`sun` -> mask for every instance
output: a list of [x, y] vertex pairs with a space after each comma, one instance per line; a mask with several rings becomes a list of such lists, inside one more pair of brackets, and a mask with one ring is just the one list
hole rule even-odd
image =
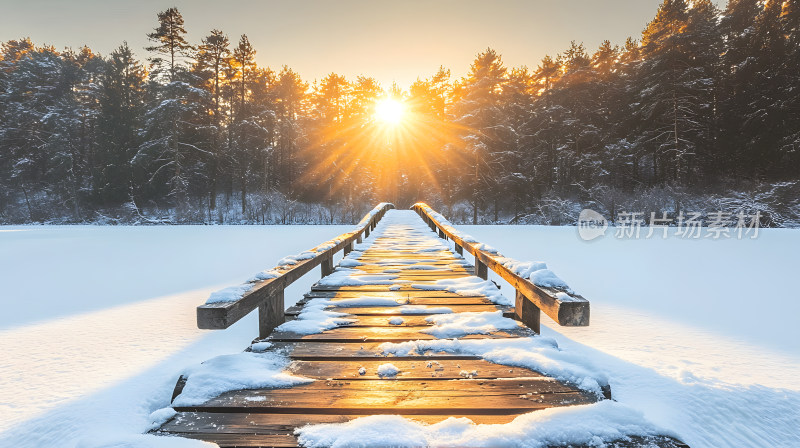
[[400, 102], [390, 98], [379, 101], [376, 105], [375, 110], [375, 118], [383, 123], [391, 125], [397, 125], [402, 121], [405, 111], [404, 105]]

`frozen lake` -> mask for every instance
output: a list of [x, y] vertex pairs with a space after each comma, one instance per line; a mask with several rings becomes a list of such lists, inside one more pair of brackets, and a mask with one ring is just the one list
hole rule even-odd
[[[80, 446], [88, 435], [137, 434], [147, 429], [149, 412], [167, 405], [175, 379], [184, 367], [223, 353], [241, 351], [257, 333], [252, 315], [225, 331], [207, 332], [195, 329], [195, 309], [213, 290], [239, 283], [287, 255], [300, 252], [352, 228], [348, 226], [168, 226], [153, 227], [23, 226], [0, 228], [0, 292], [5, 312], [0, 315], [0, 417], [0, 446]], [[784, 446], [800, 437], [800, 326], [795, 324], [800, 311], [791, 273], [799, 260], [800, 230], [762, 229], [758, 239], [688, 240], [676, 239], [617, 240], [610, 236], [588, 243], [578, 238], [575, 228], [526, 226], [458, 226], [462, 230], [518, 260], [542, 261], [592, 303], [592, 325], [585, 328], [559, 328], [544, 317], [543, 335], [555, 337], [563, 349], [580, 351], [608, 374], [616, 399], [642, 411], [648, 419], [670, 429], [694, 447]], [[287, 290], [287, 305], [298, 299], [319, 276], [315, 271]], [[506, 285], [502, 292], [514, 296]]]

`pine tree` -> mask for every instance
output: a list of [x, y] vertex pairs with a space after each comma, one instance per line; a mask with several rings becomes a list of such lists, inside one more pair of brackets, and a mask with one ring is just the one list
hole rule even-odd
[[251, 167], [248, 143], [252, 138], [250, 131], [254, 128], [252, 120], [252, 111], [248, 96], [251, 85], [254, 80], [257, 68], [255, 61], [256, 52], [246, 35], [242, 35], [231, 59], [231, 65], [235, 75], [234, 82], [237, 96], [235, 109], [233, 114], [234, 120], [230, 131], [234, 137], [233, 157], [236, 161], [240, 191], [241, 207], [242, 215], [245, 215], [247, 208], [247, 185]]
[[284, 66], [278, 76], [275, 92], [277, 123], [277, 151], [276, 184], [290, 186], [294, 183], [296, 174], [301, 167], [297, 166], [297, 155], [302, 142], [307, 138], [306, 131], [303, 126], [303, 121], [308, 111], [308, 84], [303, 81], [297, 73]]
[[151, 59], [151, 63], [157, 67], [168, 66], [169, 80], [171, 83], [177, 79], [178, 72], [181, 67], [181, 57], [186, 56], [190, 56], [193, 48], [185, 39], [186, 31], [184, 27], [184, 20], [178, 9], [173, 7], [157, 14], [159, 25], [152, 33], [147, 35], [148, 39], [156, 44], [145, 49], [148, 51], [155, 52], [158, 56]]
[[221, 31], [214, 29], [207, 37], [203, 38], [202, 43], [198, 46], [195, 58], [196, 62], [193, 71], [198, 74], [204, 87], [209, 91], [212, 102], [210, 111], [211, 117], [211, 142], [208, 171], [209, 183], [209, 207], [212, 211], [216, 209], [216, 200], [218, 185], [219, 172], [221, 168], [220, 160], [223, 155], [223, 149], [225, 140], [223, 92], [223, 84], [225, 80], [225, 73], [230, 70], [231, 58], [228, 37]]
[[752, 176], [755, 167], [753, 159], [746, 156], [746, 146], [751, 137], [745, 136], [743, 130], [745, 117], [752, 99], [759, 92], [753, 92], [750, 84], [755, 76], [755, 66], [753, 57], [754, 25], [761, 8], [759, 0], [729, 0], [720, 22], [720, 30], [725, 42], [721, 58], [719, 108], [720, 114], [718, 125], [720, 138], [718, 147], [723, 171], [739, 176]]
[[470, 155], [469, 172], [465, 177], [471, 181], [466, 182], [467, 188], [463, 193], [472, 206], [473, 224], [478, 223], [478, 211], [490, 199], [496, 204], [500, 197], [499, 185], [494, 181], [498, 162], [496, 156], [498, 152], [503, 151], [505, 142], [501, 141], [500, 126], [504, 119], [500, 103], [501, 91], [507, 80], [507, 70], [504, 66], [500, 55], [492, 49], [488, 49], [477, 55], [473, 63], [455, 102], [454, 106], [457, 117], [456, 122], [466, 130], [461, 137], [464, 150]]
[[785, 136], [781, 141], [782, 151], [788, 155], [790, 162], [787, 166], [788, 178], [794, 173], [800, 172], [800, 86], [800, 51], [800, 0], [787, 0], [784, 4], [781, 20], [782, 29], [786, 39], [787, 55], [781, 70], [783, 83], [781, 97], [785, 99], [781, 112], [787, 115], [785, 121], [786, 125]]
[[126, 42], [109, 55], [110, 56], [100, 83], [100, 114], [98, 118], [98, 153], [96, 161], [97, 178], [96, 183], [98, 199], [102, 204], [111, 205], [119, 204], [132, 198], [136, 189], [133, 182], [131, 162], [139, 145], [138, 129], [140, 129], [145, 97], [145, 69], [135, 58]]
[[[633, 111], [637, 116], [637, 146], [649, 162], [652, 170], [651, 182], [661, 184], [668, 182], [682, 183], [692, 179], [686, 175], [693, 169], [697, 154], [708, 150], [711, 140], [708, 127], [713, 118], [711, 114], [714, 97], [714, 54], [704, 54], [704, 51], [718, 51], [713, 30], [707, 30], [716, 20], [716, 12], [710, 4], [698, 9], [690, 8], [684, 0], [664, 0], [655, 18], [643, 32], [642, 60], [637, 72], [638, 106]], [[704, 2], [698, 2], [702, 7]]]

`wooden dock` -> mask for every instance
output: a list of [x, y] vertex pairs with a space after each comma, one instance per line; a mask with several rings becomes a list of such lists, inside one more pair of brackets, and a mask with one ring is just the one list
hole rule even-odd
[[[333, 303], [326, 309], [349, 314], [354, 323], [314, 334], [299, 334], [273, 329], [278, 322], [264, 315], [282, 305], [283, 291], [260, 295], [268, 305], [258, 304], [262, 314], [262, 340], [272, 342], [271, 348], [291, 358], [288, 372], [317, 380], [291, 388], [229, 391], [198, 406], [174, 407], [178, 414], [155, 432], [160, 434], [181, 436], [214, 442], [223, 447], [294, 447], [298, 443], [293, 430], [306, 424], [340, 422], [367, 415], [398, 414], [427, 423], [438, 422], [452, 416], [466, 416], [476, 423], [507, 423], [518, 415], [547, 408], [592, 403], [603, 398], [532, 370], [491, 363], [479, 357], [445, 352], [413, 353], [407, 356], [386, 356], [379, 347], [383, 343], [437, 339], [424, 331], [433, 324], [425, 319], [448, 307], [453, 313], [497, 311], [524, 321], [518, 310], [521, 299], [531, 322], [538, 331], [539, 309], [552, 308], [559, 319], [558, 304], [544, 291], [537, 292], [544, 297], [528, 299], [518, 292], [517, 307], [496, 304], [482, 294], [462, 295], [442, 290], [424, 290], [412, 285], [434, 285], [437, 280], [462, 278], [476, 274], [486, 278], [486, 263], [475, 255], [477, 267], [443, 245], [437, 236], [456, 240], [457, 250], [479, 250], [456, 235], [446, 236], [446, 225], [420, 226], [423, 220], [429, 225], [433, 219], [423, 211], [389, 211], [380, 224], [380, 231], [354, 248], [352, 244], [374, 229], [386, 211], [377, 213], [373, 223], [366, 224], [363, 231], [340, 245], [348, 252], [355, 249], [360, 263], [351, 278], [364, 278], [358, 286], [335, 284], [322, 278], [300, 302], [286, 310], [285, 319], [294, 319], [308, 301], [324, 297]], [[401, 305], [417, 305], [416, 314], [404, 314], [400, 306], [336, 307], [336, 301], [367, 297], [390, 298]], [[528, 337], [537, 332], [519, 321], [514, 329], [465, 336], [461, 339]], [[670, 438], [660, 438], [646, 441], [628, 440], [616, 446], [685, 446]], [[218, 310], [208, 311], [200, 308], [197, 315], [202, 326], [211, 326], [207, 313], [214, 313], [214, 322], [231, 325]], [[378, 366], [389, 362], [400, 371], [396, 376], [379, 377]], [[332, 269], [331, 261], [320, 259], [324, 274], [334, 274], [343, 268]], [[373, 278], [392, 278], [391, 283], [382, 280], [369, 283]], [[583, 312], [588, 325], [588, 301]], [[394, 318], [402, 318], [402, 324], [389, 323]], [[270, 279], [258, 288], [269, 288]]]

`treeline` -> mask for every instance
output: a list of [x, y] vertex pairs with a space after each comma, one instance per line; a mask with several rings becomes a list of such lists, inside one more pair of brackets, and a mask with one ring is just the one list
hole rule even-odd
[[[255, 50], [244, 35], [232, 43], [222, 31], [213, 30], [198, 43], [187, 43], [182, 15], [174, 7], [159, 14], [146, 65], [124, 44], [105, 58], [86, 49], [59, 51], [24, 39], [4, 42], [0, 56], [0, 220], [6, 222], [129, 220], [158, 219], [174, 222], [341, 222], [353, 220], [378, 200], [392, 200], [402, 207], [421, 199], [435, 204], [457, 219], [472, 221], [559, 222], [577, 218], [576, 207], [591, 206], [609, 214], [639, 206], [642, 211], [675, 211], [696, 205], [757, 209], [772, 201], [768, 215], [799, 215], [798, 182], [800, 162], [800, 0], [731, 0], [722, 12], [708, 0], [665, 0], [640, 37], [616, 46], [606, 40], [594, 51], [574, 42], [562, 54], [544, 57], [535, 69], [506, 67], [492, 48], [478, 54], [465, 78], [453, 79], [445, 68], [402, 91], [395, 86], [385, 91], [375, 79], [362, 76], [350, 81], [335, 73], [309, 84], [287, 66], [277, 71], [255, 64]], [[393, 97], [405, 105], [406, 115], [396, 127], [375, 120], [375, 102]], [[316, 215], [299, 214], [300, 204], [313, 204]], [[773, 216], [773, 224], [787, 220]]]

